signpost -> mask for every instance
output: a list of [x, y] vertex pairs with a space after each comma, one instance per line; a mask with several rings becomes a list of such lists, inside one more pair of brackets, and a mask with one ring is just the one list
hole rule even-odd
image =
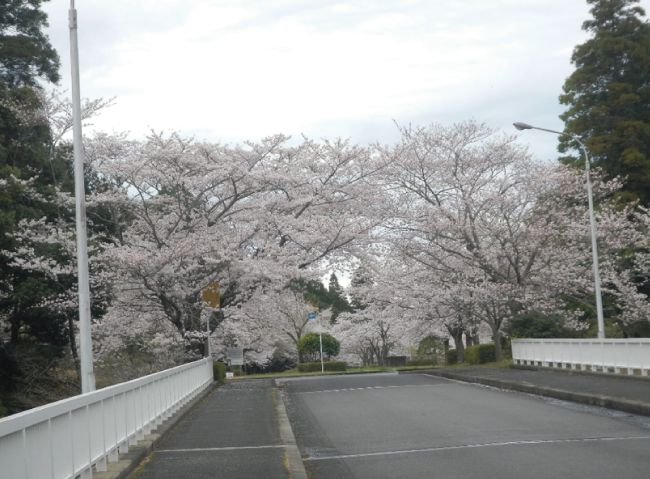
[[[319, 336], [320, 352], [321, 372], [324, 372], [323, 350], [322, 343], [322, 318], [325, 317], [325, 319], [329, 321], [332, 316], [332, 312], [329, 310], [325, 310], [318, 314], [319, 322]], [[308, 312], [308, 319], [311, 320], [316, 319], [316, 312]]]
[[[202, 297], [204, 308], [208, 307], [213, 309], [220, 308], [220, 296], [219, 283], [210, 283], [202, 292]], [[205, 349], [206, 353], [206, 357], [211, 357], [210, 336], [210, 326], [209, 322], [210, 316], [210, 312], [201, 312], [206, 315], [206, 330], [207, 336]]]
[[226, 347], [226, 354], [227, 364], [230, 366], [240, 366], [244, 364], [243, 355], [243, 348], [239, 347]]

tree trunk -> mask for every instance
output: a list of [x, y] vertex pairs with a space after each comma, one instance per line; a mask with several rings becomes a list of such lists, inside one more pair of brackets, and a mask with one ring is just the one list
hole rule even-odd
[[465, 348], [463, 342], [463, 328], [457, 326], [453, 327], [447, 326], [447, 329], [451, 336], [454, 340], [456, 346], [457, 356], [457, 362], [460, 363], [464, 362], [465, 358]]
[[74, 361], [78, 366], [79, 371], [80, 373], [80, 364], [78, 355], [74, 325], [74, 323], [72, 315], [68, 314], [68, 331], [70, 346], [71, 353]]
[[500, 334], [498, 328], [494, 327], [492, 327], [493, 339], [495, 346], [495, 361], [498, 362], [502, 360], [502, 351], [500, 338]]
[[457, 340], [455, 337], [454, 339], [456, 343], [457, 359], [457, 363], [463, 363], [465, 360], [465, 347], [463, 343], [462, 336], [462, 334], [459, 334]]
[[472, 345], [478, 345], [480, 344], [480, 340], [478, 332], [478, 326], [471, 326], [469, 330], [469, 336], [471, 337]]

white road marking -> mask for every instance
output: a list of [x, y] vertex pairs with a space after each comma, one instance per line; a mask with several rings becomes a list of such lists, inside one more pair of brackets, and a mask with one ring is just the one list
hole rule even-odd
[[289, 393], [291, 394], [316, 394], [325, 393], [340, 392], [357, 391], [374, 389], [401, 388], [423, 388], [444, 386], [449, 385], [446, 383], [439, 383], [441, 384], [418, 385], [388, 386], [378, 386], [370, 387], [350, 388], [340, 389], [326, 390], [312, 391], [294, 392]]
[[650, 440], [650, 436], [640, 436], [636, 437], [612, 437], [562, 439], [546, 440], [513, 441], [509, 442], [448, 446], [419, 449], [366, 453], [346, 455], [315, 457], [304, 458], [303, 461], [313, 461], [337, 459], [343, 459], [391, 455], [407, 454], [427, 452], [431, 452], [461, 449], [489, 447], [495, 447], [517, 445], [532, 445], [561, 443], [584, 442], [623, 441], [624, 440]]

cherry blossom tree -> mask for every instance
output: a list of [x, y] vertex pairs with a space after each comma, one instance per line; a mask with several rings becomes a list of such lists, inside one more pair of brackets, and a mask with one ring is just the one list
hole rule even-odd
[[[330, 331], [342, 341], [342, 351], [357, 354], [363, 362], [383, 359], [426, 336], [450, 334], [462, 357], [463, 335], [469, 344], [487, 335], [494, 341], [499, 358], [501, 331], [508, 318], [529, 310], [564, 313], [569, 322], [576, 319], [566, 307], [568, 299], [588, 303], [593, 291], [585, 193], [582, 176], [565, 167], [535, 161], [515, 138], [472, 121], [448, 127], [401, 128], [402, 140], [395, 145], [364, 148], [343, 140], [304, 140], [291, 148], [282, 134], [234, 146], [197, 141], [177, 133], [152, 133], [143, 140], [130, 140], [127, 135], [99, 133], [85, 140], [88, 169], [88, 211], [94, 230], [94, 283], [104, 315], [96, 320], [97, 357], [108, 363], [125, 357], [143, 371], [206, 353], [202, 347], [209, 339], [215, 357], [222, 357], [227, 346], [243, 345], [247, 362], [266, 365], [277, 349], [294, 355], [296, 343], [310, 328], [306, 315], [312, 308], [288, 285], [321, 279], [328, 270], [357, 267], [368, 276], [352, 288], [356, 312], [342, 314]], [[649, 319], [647, 297], [639, 290], [640, 278], [648, 278], [647, 212], [609, 204], [606, 199], [620, 184], [615, 180], [594, 185], [599, 200], [598, 227], [604, 291], [616, 300], [616, 318], [622, 325]], [[55, 248], [73, 257], [72, 229], [64, 221], [38, 220], [25, 222], [17, 234], [24, 245], [13, 257], [17, 265], [40, 270], [56, 281], [75, 275], [72, 263], [45, 254]], [[54, 150], [64, 151], [70, 122], [69, 106], [53, 94], [40, 115], [54, 126]], [[214, 283], [219, 284], [220, 308], [208, 308], [202, 301], [202, 290]], [[74, 287], [69, 287], [53, 300], [66, 309], [75, 305]], [[101, 101], [85, 103], [85, 117], [90, 118], [108, 103]], [[172, 351], [164, 361], [146, 360], [167, 348]], [[69, 209], [70, 197], [62, 193], [57, 201]], [[128, 355], [141, 344], [144, 356]]]
[[[500, 331], [508, 318], [529, 308], [554, 309], [560, 308], [562, 295], [573, 293], [579, 295], [590, 289], [586, 224], [585, 194], [580, 176], [563, 167], [535, 161], [513, 136], [500, 134], [483, 124], [468, 122], [449, 127], [402, 128], [403, 139], [398, 145], [382, 148], [382, 154], [391, 166], [382, 171], [381, 185], [389, 191], [390, 219], [377, 234], [391, 246], [390, 251], [413, 270], [413, 295], [423, 285], [435, 292], [426, 311], [456, 330], [455, 339], [458, 344], [461, 330], [472, 326], [476, 317], [489, 326], [497, 357], [501, 358]], [[625, 214], [610, 217], [601, 216], [602, 234], [613, 231], [605, 226], [615, 220], [624, 221]], [[601, 193], [611, 192], [618, 184], [600, 184]], [[620, 292], [626, 289], [620, 285], [616, 290]]]
[[[2, 106], [11, 111], [20, 125], [19, 135], [14, 139], [19, 150], [37, 139], [45, 138], [41, 148], [48, 166], [41, 170], [25, 164], [25, 171], [13, 170], [7, 179], [0, 181], [4, 194], [9, 190], [19, 192], [21, 199], [12, 207], [22, 213], [14, 218], [16, 222], [14, 227], [6, 231], [4, 237], [16, 247], [3, 249], [4, 262], [2, 280], [4, 289], [23, 296], [17, 317], [19, 321], [9, 320], [14, 340], [31, 328], [23, 321], [32, 313], [42, 317], [40, 329], [53, 340], [58, 334], [55, 324], [65, 324], [64, 330], [68, 340], [62, 340], [77, 361], [76, 330], [77, 291], [74, 236], [74, 201], [70, 194], [71, 146], [67, 136], [72, 127], [71, 103], [57, 89], [48, 93], [32, 87], [31, 95], [37, 102], [4, 101]], [[93, 291], [94, 300], [91, 306], [95, 315], [101, 315], [107, 304], [105, 273], [97, 259], [100, 242], [91, 226], [91, 266], [94, 270], [91, 287]], [[100, 99], [95, 101], [84, 101], [81, 111], [82, 119], [88, 121], [111, 103]], [[20, 293], [22, 281], [26, 281], [25, 293]]]
[[[379, 166], [369, 150], [350, 145], [343, 141], [317, 143], [307, 140], [295, 148], [284, 147], [286, 138], [280, 135], [234, 147], [195, 141], [174, 133], [169, 136], [153, 133], [144, 142], [130, 141], [120, 135], [98, 135], [88, 142], [87, 154], [103, 185], [89, 200], [89, 205], [100, 206], [110, 215], [120, 210], [116, 239], [105, 251], [105, 260], [121, 273], [116, 290], [133, 292], [137, 290], [141, 300], [162, 312], [184, 338], [196, 338], [195, 352], [201, 353], [198, 343], [202, 333], [200, 292], [210, 283], [220, 284], [223, 314], [231, 314], [226, 306], [239, 304], [259, 294], [283, 287], [294, 278], [312, 279], [322, 275], [322, 269], [347, 260], [377, 222], [364, 213], [372, 202], [369, 179]], [[214, 313], [209, 326], [213, 332], [223, 318]]]

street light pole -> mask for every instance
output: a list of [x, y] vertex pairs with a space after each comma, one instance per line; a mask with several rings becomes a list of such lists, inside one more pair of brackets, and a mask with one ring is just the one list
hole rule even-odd
[[329, 322], [333, 314], [331, 310], [324, 310], [318, 315], [319, 319], [319, 332], [320, 352], [321, 368], [321, 372], [324, 373], [323, 348], [322, 345], [322, 319], [325, 318]]
[[319, 338], [320, 352], [321, 372], [324, 373], [323, 349], [322, 344], [322, 318], [323, 312], [322, 312], [318, 314], [319, 326]]
[[599, 272], [595, 219], [593, 201], [592, 184], [590, 174], [590, 163], [586, 147], [580, 139], [574, 135], [569, 133], [531, 126], [525, 123], [516, 122], [512, 124], [519, 130], [535, 129], [552, 133], [562, 136], [567, 136], [578, 142], [584, 154], [585, 160], [586, 181], [587, 185], [592, 249], [594, 278], [598, 328], [598, 339], [605, 339], [604, 328], [604, 322], [601, 291], [601, 282]]
[[84, 160], [82, 138], [82, 132], [80, 90], [78, 43], [77, 38], [77, 13], [73, 0], [71, 0], [69, 14], [70, 41], [72, 72], [73, 135], [74, 167], [76, 211], [77, 263], [79, 310], [80, 346], [80, 368], [82, 393], [90, 392], [95, 390], [95, 378], [93, 368], [93, 359], [91, 329], [89, 280], [87, 242], [84, 173]]

